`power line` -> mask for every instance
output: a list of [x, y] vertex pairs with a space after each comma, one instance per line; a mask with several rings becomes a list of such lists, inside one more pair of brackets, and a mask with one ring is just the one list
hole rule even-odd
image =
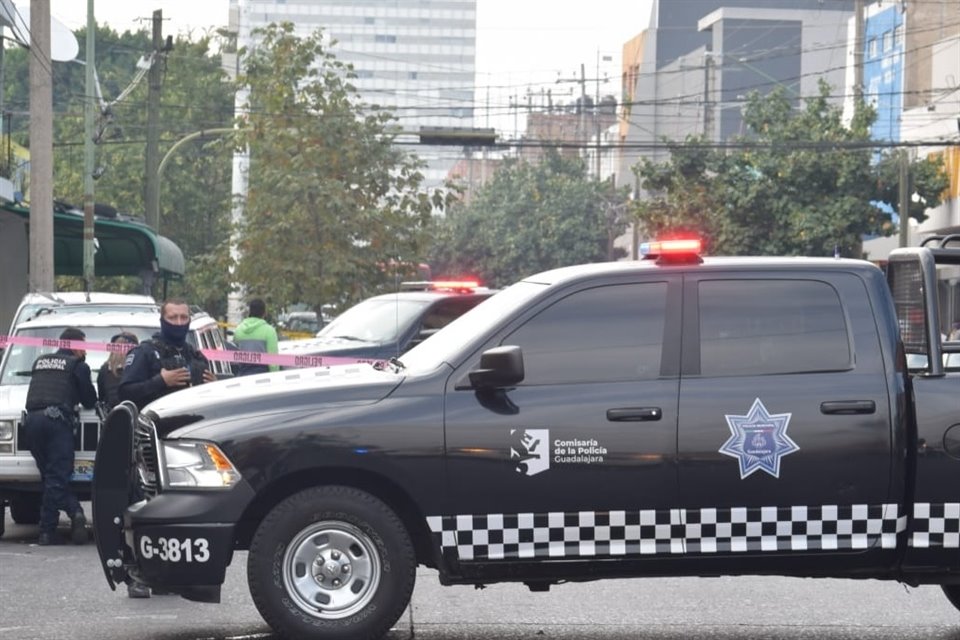
[[[955, 140], [930, 139], [909, 141], [847, 140], [834, 141], [822, 140], [752, 141], [729, 141], [686, 143], [680, 142], [631, 142], [603, 143], [599, 146], [602, 151], [617, 150], [668, 150], [680, 148], [689, 148], [727, 150], [744, 150], [757, 149], [780, 150], [786, 152], [800, 150], [829, 150], [844, 151], [895, 148], [947, 147], [957, 145]], [[526, 139], [508, 142], [497, 142], [484, 147], [491, 149], [508, 150], [525, 148], [595, 150], [599, 145], [589, 142], [569, 142]], [[145, 139], [137, 140], [109, 141], [101, 142], [102, 146], [145, 144]], [[421, 147], [425, 146], [418, 142], [398, 140], [393, 144]], [[83, 142], [61, 142], [53, 145], [57, 147], [68, 147], [81, 146]], [[180, 138], [162, 138], [161, 142], [176, 142]], [[453, 145], [449, 148], [460, 148], [462, 145]], [[428, 146], [443, 148], [440, 144]]]

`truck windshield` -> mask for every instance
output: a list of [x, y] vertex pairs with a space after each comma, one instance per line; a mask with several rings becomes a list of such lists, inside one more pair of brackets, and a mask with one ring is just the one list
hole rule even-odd
[[375, 343], [382, 343], [394, 341], [419, 317], [422, 311], [431, 302], [426, 300], [397, 299], [386, 297], [376, 297], [359, 303], [338, 316], [319, 333], [317, 337], [341, 338], [358, 340]]
[[493, 295], [431, 336], [430, 338], [401, 356], [400, 360], [410, 372], [425, 372], [434, 370], [444, 362], [456, 364], [459, 354], [467, 354], [488, 336], [490, 331], [512, 315], [517, 309], [525, 306], [532, 300], [546, 291], [548, 285], [524, 281], [515, 284]]
[[[40, 347], [12, 344], [7, 347], [2, 369], [0, 369], [0, 385], [28, 385], [31, 379], [30, 374], [34, 361], [42, 354], [54, 352], [56, 349], [49, 347]], [[97, 342], [108, 343], [113, 336], [122, 331], [132, 332], [142, 341], [149, 338], [156, 330], [155, 328], [141, 327], [82, 327], [88, 342]], [[58, 339], [65, 327], [60, 326], [23, 329], [15, 333], [17, 337], [52, 339]], [[96, 351], [88, 350], [86, 356], [86, 362], [90, 367], [94, 380], [100, 366], [105, 362], [109, 354], [105, 351]]]

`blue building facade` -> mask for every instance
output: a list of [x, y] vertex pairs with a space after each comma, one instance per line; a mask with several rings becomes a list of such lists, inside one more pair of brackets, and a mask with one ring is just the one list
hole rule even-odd
[[872, 138], [878, 140], [901, 141], [901, 116], [903, 109], [904, 66], [905, 50], [905, 16], [895, 3], [878, 11], [868, 14], [865, 21], [863, 62], [864, 99], [876, 109], [877, 117], [871, 129]]

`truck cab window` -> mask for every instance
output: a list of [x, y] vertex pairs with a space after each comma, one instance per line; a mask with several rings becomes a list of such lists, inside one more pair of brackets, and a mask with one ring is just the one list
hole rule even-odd
[[747, 375], [760, 375], [843, 370], [851, 368], [851, 352], [849, 335], [840, 299], [835, 289], [825, 282], [809, 280], [759, 280], [708, 280], [699, 282], [700, 344], [700, 367], [702, 376]]
[[603, 286], [576, 292], [551, 305], [504, 339], [502, 345], [519, 345], [523, 351], [525, 374], [523, 385], [555, 384], [653, 379], [659, 376], [666, 309], [667, 285], [664, 281], [647, 283]]

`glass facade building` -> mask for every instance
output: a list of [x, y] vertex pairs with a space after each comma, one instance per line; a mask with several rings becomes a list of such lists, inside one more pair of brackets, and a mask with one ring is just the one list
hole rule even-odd
[[[415, 133], [422, 127], [473, 127], [476, 45], [476, 0], [231, 0], [231, 27], [243, 36], [252, 30], [272, 23], [289, 22], [294, 23], [298, 35], [306, 36], [322, 28], [325, 35], [337, 42], [330, 48], [340, 61], [352, 64], [357, 75], [353, 82], [365, 102], [379, 105], [395, 114], [402, 131]], [[459, 148], [417, 147], [413, 150], [429, 164], [426, 173], [428, 185], [441, 184], [451, 166], [462, 153]], [[247, 25], [239, 18], [241, 2]]]

